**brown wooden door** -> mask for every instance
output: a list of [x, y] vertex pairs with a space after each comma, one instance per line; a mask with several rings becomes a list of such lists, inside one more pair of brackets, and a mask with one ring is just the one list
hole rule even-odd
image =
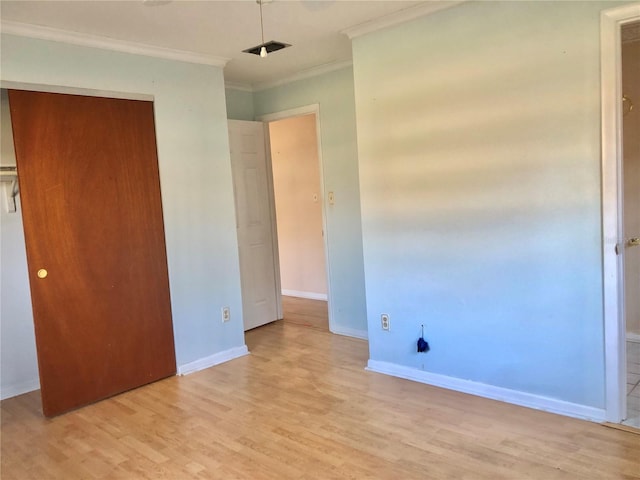
[[151, 102], [10, 90], [9, 95], [19, 179], [44, 415], [51, 416], [171, 375], [175, 373], [175, 357], [153, 111]]

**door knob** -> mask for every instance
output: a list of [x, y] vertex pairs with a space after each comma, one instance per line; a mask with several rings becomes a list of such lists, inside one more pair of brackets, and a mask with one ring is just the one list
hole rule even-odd
[[627, 240], [627, 246], [631, 247], [634, 246], [639, 246], [640, 244], [640, 237], [634, 237]]
[[37, 273], [38, 278], [43, 279], [47, 277], [48, 273], [49, 272], [45, 269], [39, 269]]

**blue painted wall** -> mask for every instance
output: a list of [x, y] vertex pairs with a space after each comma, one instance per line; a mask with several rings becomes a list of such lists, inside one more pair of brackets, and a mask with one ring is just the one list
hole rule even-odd
[[252, 91], [241, 90], [236, 88], [229, 87], [225, 89], [227, 116], [228, 119], [239, 120], [245, 120], [250, 121], [254, 120], [253, 95]]
[[[597, 408], [604, 408], [604, 356], [601, 251], [600, 178], [600, 10], [616, 5], [608, 2], [469, 2], [421, 19], [354, 39], [353, 49], [370, 359]], [[427, 354], [417, 354], [415, 344], [423, 322], [432, 350]], [[380, 313], [391, 315], [391, 332], [381, 331]]]

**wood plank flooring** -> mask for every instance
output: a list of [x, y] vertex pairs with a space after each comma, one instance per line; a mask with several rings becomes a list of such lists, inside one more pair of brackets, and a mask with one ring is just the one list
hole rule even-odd
[[324, 479], [627, 479], [640, 478], [640, 436], [591, 423], [476, 397], [365, 371], [368, 343], [284, 321], [248, 331], [246, 339], [251, 355], [183, 377], [173, 377], [52, 419], [42, 418], [38, 391], [1, 402], [1, 479], [16, 479]]
[[287, 296], [282, 296], [284, 320], [285, 323], [316, 329], [327, 332], [329, 331], [328, 322], [328, 308], [327, 301], [305, 299]]

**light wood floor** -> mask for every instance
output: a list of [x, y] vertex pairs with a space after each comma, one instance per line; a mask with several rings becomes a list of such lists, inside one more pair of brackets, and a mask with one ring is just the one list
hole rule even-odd
[[305, 299], [287, 296], [282, 296], [284, 320], [285, 323], [298, 325], [303, 327], [312, 328], [327, 332], [329, 331], [328, 322], [328, 306], [326, 301]]
[[251, 355], [187, 376], [170, 378], [50, 420], [42, 418], [37, 391], [1, 403], [1, 479], [134, 479], [139, 478], [166, 479], [210, 478], [217, 479], [500, 479], [577, 479], [640, 478], [640, 436], [595, 424], [458, 393], [365, 371], [368, 343], [292, 323], [278, 322], [248, 332], [246, 339]]

